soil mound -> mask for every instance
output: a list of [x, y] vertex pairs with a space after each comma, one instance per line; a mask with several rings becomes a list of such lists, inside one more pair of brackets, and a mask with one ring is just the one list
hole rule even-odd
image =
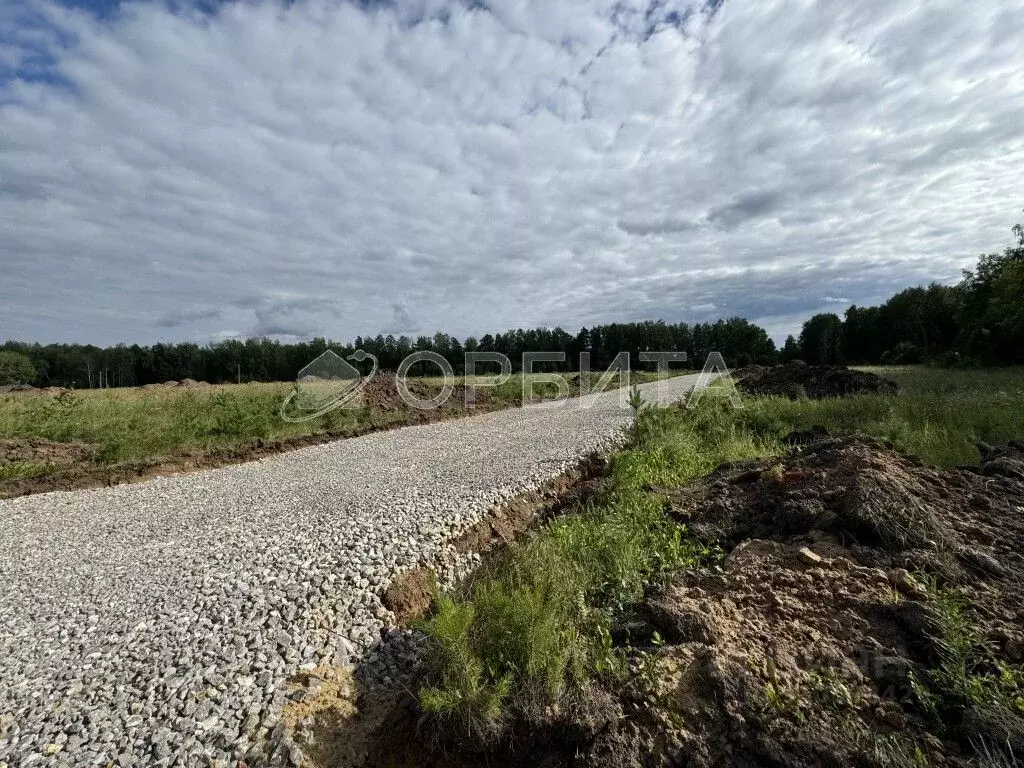
[[957, 568], [978, 571], [979, 562], [996, 560], [1016, 570], [1024, 565], [1020, 552], [1024, 546], [1024, 451], [1019, 440], [997, 447], [982, 446], [982, 461], [977, 469], [940, 470], [926, 467], [870, 438], [819, 438], [781, 459], [723, 465], [708, 476], [703, 483], [674, 497], [672, 512], [702, 538], [729, 548], [748, 538], [793, 542], [795, 536], [832, 544], [870, 564], [934, 570], [941, 566], [949, 576], [965, 577]]
[[[363, 404], [384, 412], [411, 411], [429, 414], [434, 410], [439, 414], [450, 415], [461, 412], [466, 412], [466, 387], [462, 385], [455, 385], [450, 395], [435, 410], [427, 407], [420, 409], [408, 404], [399, 390], [394, 375], [386, 373], [371, 378], [362, 390], [361, 395]], [[429, 401], [441, 398], [444, 393], [441, 386], [435, 386], [412, 379], [406, 379], [404, 388], [408, 395], [425, 406]], [[477, 388], [475, 402], [477, 408], [492, 407], [492, 398], [484, 388]]]
[[898, 390], [897, 383], [871, 373], [852, 370], [843, 366], [820, 365], [808, 365], [797, 361], [773, 367], [750, 366], [736, 370], [733, 374], [739, 388], [747, 393], [758, 396], [784, 396], [792, 399], [807, 398], [818, 399], [866, 393], [873, 394], [895, 394]]
[[780, 459], [723, 465], [698, 485], [672, 495], [668, 507], [696, 536], [726, 552], [721, 568], [682, 572], [647, 598], [641, 615], [666, 641], [647, 684], [635, 677], [618, 701], [623, 718], [588, 747], [586, 765], [638, 766], [643, 765], [976, 765], [977, 754], [1023, 754], [1024, 721], [1024, 442], [983, 448], [979, 469], [934, 470], [867, 438], [821, 439]]

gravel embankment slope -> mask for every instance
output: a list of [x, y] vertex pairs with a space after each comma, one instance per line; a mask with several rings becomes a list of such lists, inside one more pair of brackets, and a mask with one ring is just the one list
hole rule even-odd
[[[593, 451], [611, 448], [632, 414], [613, 392], [584, 399], [592, 408], [537, 406], [379, 433], [291, 452], [257, 462], [129, 485], [0, 501], [0, 766], [128, 766], [227, 765], [255, 750], [281, 710], [282, 680], [317, 663], [336, 663], [370, 646], [390, 617], [377, 597], [399, 570], [419, 562], [439, 563], [446, 558], [446, 543], [503, 500], [533, 489]], [[644, 386], [646, 399], [677, 400], [693, 385], [695, 375]]]

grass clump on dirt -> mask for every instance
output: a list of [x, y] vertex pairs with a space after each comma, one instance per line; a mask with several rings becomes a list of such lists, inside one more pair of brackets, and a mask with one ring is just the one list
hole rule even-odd
[[912, 682], [913, 691], [923, 709], [939, 724], [959, 723], [972, 707], [1001, 708], [1024, 716], [1024, 666], [1008, 664], [995, 658], [972, 618], [966, 600], [952, 590], [939, 588], [934, 579], [926, 576], [922, 579], [928, 586], [934, 626], [932, 636], [937, 652], [937, 663], [926, 672], [926, 682], [915, 677]]
[[43, 477], [53, 471], [52, 465], [44, 462], [28, 461], [17, 461], [0, 465], [0, 480], [19, 478]]

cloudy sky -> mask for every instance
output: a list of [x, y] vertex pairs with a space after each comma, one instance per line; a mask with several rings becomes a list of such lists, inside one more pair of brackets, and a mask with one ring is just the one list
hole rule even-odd
[[876, 302], [911, 283], [951, 281], [983, 251], [1003, 248], [1024, 204], [1024, 0], [445, 0], [246, 2], [0, 0], [0, 339], [110, 343], [268, 335], [280, 338], [447, 331], [461, 336], [515, 327], [580, 325], [647, 318], [695, 321], [739, 314], [762, 323], [778, 340], [814, 311]]

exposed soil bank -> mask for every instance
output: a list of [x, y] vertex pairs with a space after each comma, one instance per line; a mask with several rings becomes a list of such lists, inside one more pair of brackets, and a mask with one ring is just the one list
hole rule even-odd
[[895, 382], [873, 374], [833, 365], [822, 366], [805, 364], [799, 361], [772, 367], [750, 366], [736, 370], [733, 374], [737, 381], [737, 385], [742, 391], [759, 396], [784, 396], [793, 399], [806, 398], [817, 399], [867, 393], [872, 394], [895, 394], [898, 388]]

